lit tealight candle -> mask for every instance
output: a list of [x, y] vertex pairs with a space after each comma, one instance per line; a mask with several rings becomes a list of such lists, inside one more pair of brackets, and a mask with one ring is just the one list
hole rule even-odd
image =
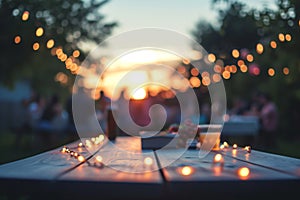
[[249, 177], [250, 173], [250, 169], [247, 167], [240, 167], [237, 171], [238, 176], [242, 179], [245, 179]]
[[147, 166], [151, 166], [153, 163], [153, 159], [149, 157], [146, 157], [144, 160], [144, 164]]
[[80, 155], [80, 156], [77, 157], [78, 161], [82, 162], [86, 160], [85, 159], [84, 157]]
[[238, 147], [237, 144], [233, 144], [232, 148], [233, 146], [233, 149], [236, 149]]
[[193, 168], [189, 166], [185, 166], [181, 168], [180, 173], [184, 176], [188, 176], [192, 174], [193, 172]]

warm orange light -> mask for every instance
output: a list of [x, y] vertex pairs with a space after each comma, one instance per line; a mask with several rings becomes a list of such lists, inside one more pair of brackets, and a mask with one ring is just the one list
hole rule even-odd
[[271, 41], [270, 44], [271, 48], [275, 49], [276, 47], [277, 49], [277, 43], [275, 41]]
[[279, 35], [278, 33], [278, 37], [279, 41], [284, 42], [285, 38], [284, 34], [280, 33]]
[[200, 79], [197, 77], [191, 77], [189, 81], [190, 81], [191, 86], [195, 88], [200, 87], [201, 83]]
[[238, 58], [239, 56], [240, 55], [238, 50], [237, 49], [233, 49], [232, 51], [232, 55], [234, 58]]
[[256, 46], [256, 50], [258, 54], [262, 54], [264, 50], [264, 48], [262, 44], [260, 43], [259, 42]]
[[193, 172], [193, 171], [192, 167], [189, 166], [185, 166], [181, 168], [180, 173], [184, 176], [188, 176], [192, 174]]
[[152, 165], [153, 163], [153, 159], [149, 157], [146, 157], [144, 160], [144, 164], [148, 166]]
[[55, 43], [53, 39], [49, 39], [51, 40], [48, 40], [46, 45], [48, 49], [52, 48], [53, 47]]
[[22, 19], [23, 21], [27, 21], [29, 18], [29, 14], [31, 14], [27, 11], [24, 11], [22, 15]]
[[72, 53], [73, 57], [75, 57], [76, 58], [80, 56], [80, 51], [78, 50], [73, 51], [73, 55]]
[[251, 153], [251, 146], [245, 146], [244, 150], [245, 149], [248, 153]]
[[254, 58], [252, 54], [248, 54], [246, 58], [248, 62], [253, 62]]
[[65, 153], [67, 149], [66, 147], [63, 147], [61, 151], [63, 153]]
[[84, 144], [80, 142], [78, 145], [78, 147], [82, 147], [83, 145]]
[[19, 36], [15, 36], [14, 40], [15, 44], [19, 44], [21, 41], [21, 37]]
[[208, 58], [207, 56], [209, 62], [213, 63], [214, 62], [216, 61], [216, 56], [212, 53], [208, 54]]
[[223, 144], [225, 148], [228, 148], [229, 146], [229, 144], [225, 141], [224, 140]]
[[218, 74], [214, 74], [212, 78], [215, 83], [222, 81], [221, 80], [221, 76]]
[[147, 94], [145, 89], [144, 88], [140, 88], [138, 89], [134, 92], [132, 96], [133, 98], [133, 99], [137, 100], [141, 100], [146, 98]]
[[57, 56], [61, 56], [59, 55], [63, 54], [63, 52], [61, 48], [57, 48], [55, 53], [56, 53]]
[[290, 34], [286, 34], [285, 37], [286, 42], [287, 41], [291, 41], [292, 40], [292, 36]]
[[238, 63], [239, 68], [240, 67], [246, 63], [242, 60], [238, 60], [237, 65]]
[[36, 29], [36, 35], [37, 37], [41, 37], [43, 35], [44, 31], [45, 30], [41, 27], [40, 27]]
[[289, 68], [288, 67], [284, 67], [283, 69], [283, 73], [286, 75], [290, 74], [289, 73]]
[[216, 154], [214, 157], [213, 162], [217, 163], [222, 162], [223, 162], [223, 158], [222, 154]]
[[191, 75], [194, 76], [198, 76], [199, 74], [199, 70], [196, 68], [192, 68], [191, 71]]
[[273, 68], [269, 68], [268, 71], [268, 75], [270, 76], [274, 76], [275, 74], [275, 70]]
[[80, 156], [77, 157], [78, 161], [82, 162], [86, 160], [85, 159], [84, 157], [80, 155]]
[[103, 160], [102, 156], [98, 156], [100, 155], [96, 156], [96, 161], [98, 162], [102, 162]]
[[233, 144], [232, 148], [233, 146], [233, 149], [236, 149], [237, 148], [237, 144]]
[[242, 65], [240, 68], [241, 72], [245, 73], [246, 72], [248, 71], [248, 67], [246, 65]]
[[38, 44], [37, 42], [33, 44], [33, 50], [36, 51], [38, 50], [40, 46], [39, 43]]
[[211, 82], [210, 77], [208, 76], [206, 76], [202, 78], [202, 84], [205, 86], [209, 86]]
[[224, 71], [222, 74], [223, 78], [225, 79], [229, 79], [231, 75], [229, 71]]
[[231, 65], [229, 68], [229, 71], [232, 73], [236, 73], [237, 71], [237, 67], [235, 65]]
[[218, 64], [217, 63], [214, 67], [214, 71], [217, 73], [221, 73], [222, 71], [222, 67]]
[[250, 169], [246, 167], [240, 167], [237, 171], [238, 176], [242, 179], [243, 179], [247, 178], [250, 174]]

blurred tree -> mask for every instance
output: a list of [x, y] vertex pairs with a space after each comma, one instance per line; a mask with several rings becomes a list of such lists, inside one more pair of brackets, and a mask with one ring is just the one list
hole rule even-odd
[[[100, 9], [109, 0], [55, 0], [51, 1], [39, 0], [2, 0], [0, 3], [0, 26], [2, 27], [0, 31], [0, 44], [1, 48], [0, 59], [0, 64], [2, 72], [0, 75], [0, 83], [11, 86], [16, 80], [27, 78], [32, 84], [33, 88], [43, 92], [51, 90], [56, 91], [61, 83], [53, 83], [56, 73], [61, 72], [69, 77], [66, 84], [64, 80], [64, 85], [72, 84], [71, 82], [72, 78], [71, 74], [65, 67], [65, 58], [57, 58], [51, 55], [51, 49], [54, 56], [56, 48], [61, 48], [66, 56], [75, 62], [84, 59], [84, 44], [98, 43], [104, 40], [107, 36], [111, 34], [113, 29], [118, 24], [115, 22], [105, 22], [105, 16], [101, 14]], [[72, 53], [78, 49], [80, 53], [76, 52], [77, 56]]]
[[[229, 79], [224, 79], [228, 100], [230, 102], [237, 97], [244, 97], [250, 99], [252, 94], [257, 90], [266, 91], [270, 94], [278, 106], [281, 119], [280, 128], [280, 132], [295, 136], [295, 130], [300, 130], [297, 123], [300, 118], [300, 62], [299, 58], [300, 44], [300, 1], [292, 0], [280, 0], [276, 1], [277, 9], [273, 10], [266, 7], [260, 10], [254, 9], [250, 9], [247, 5], [234, 0], [212, 0], [214, 8], [218, 9], [220, 26], [216, 26], [206, 22], [200, 21], [192, 32], [195, 39], [200, 42], [209, 53], [213, 53], [216, 57], [216, 62], [222, 65], [222, 72], [229, 71], [230, 75]], [[237, 66], [237, 71], [231, 70], [230, 66]], [[235, 48], [237, 51], [236, 55], [232, 54]]]

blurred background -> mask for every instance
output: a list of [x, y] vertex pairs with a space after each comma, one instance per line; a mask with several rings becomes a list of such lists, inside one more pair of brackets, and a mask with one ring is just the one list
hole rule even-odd
[[[82, 62], [91, 50], [107, 38], [128, 30], [146, 27], [158, 27], [171, 29], [186, 35], [200, 43], [208, 52], [207, 58], [213, 65], [213, 73], [201, 73], [192, 65], [193, 61], [183, 59], [172, 64], [179, 73], [186, 78], [187, 82], [172, 82], [172, 90], [156, 87], [143, 88], [130, 95], [130, 84], [122, 85], [118, 96], [114, 97], [106, 87], [101, 86], [91, 93], [90, 97], [94, 99], [100, 123], [105, 123], [105, 107], [112, 101], [120, 101], [124, 98], [130, 99], [133, 119], [142, 126], [149, 123], [148, 115], [140, 116], [134, 111], [144, 109], [146, 113], [151, 104], [159, 103], [165, 106], [168, 116], [166, 128], [181, 120], [175, 93], [184, 91], [186, 86], [192, 87], [196, 93], [199, 100], [201, 115], [199, 124], [209, 123], [210, 115], [210, 101], [207, 86], [214, 82], [224, 81], [227, 97], [227, 114], [223, 117], [226, 123], [222, 140], [243, 145], [251, 145], [255, 148], [274, 153], [300, 158], [300, 129], [298, 123], [300, 119], [300, 61], [299, 57], [300, 45], [300, 2], [295, 0], [235, 1], [229, 0], [185, 1], [144, 1], [58, 0], [54, 1], [36, 0], [1, 0], [0, 5], [0, 50], [0, 163], [4, 163], [40, 153], [78, 139], [72, 116], [71, 97], [75, 90], [73, 86], [76, 75], [80, 72]], [[171, 63], [173, 58], [163, 56], [161, 52], [144, 51], [131, 55], [130, 59], [144, 59], [144, 62], [155, 61], [159, 58], [160, 62]], [[119, 72], [113, 70], [105, 75], [107, 84], [114, 81]], [[135, 76], [147, 78], [147, 71]], [[169, 81], [177, 77], [168, 76]], [[105, 63], [105, 56], [99, 61]], [[152, 76], [159, 76], [155, 72]]]

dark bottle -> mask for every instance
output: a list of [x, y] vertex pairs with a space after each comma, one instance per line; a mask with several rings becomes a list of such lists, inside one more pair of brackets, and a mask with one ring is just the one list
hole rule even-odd
[[106, 136], [107, 136], [109, 140], [115, 140], [118, 134], [118, 128], [116, 122], [114, 118], [112, 109], [108, 109], [107, 112], [107, 123]]

